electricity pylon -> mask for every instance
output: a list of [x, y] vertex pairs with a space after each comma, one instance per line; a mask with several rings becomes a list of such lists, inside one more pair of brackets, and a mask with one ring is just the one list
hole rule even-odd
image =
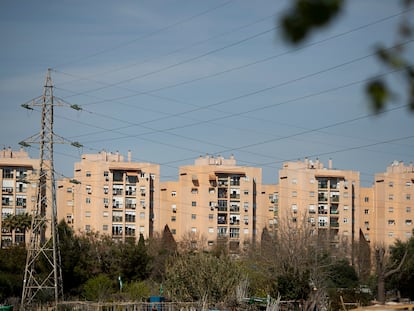
[[46, 301], [54, 301], [56, 309], [59, 300], [63, 299], [63, 285], [61, 267], [61, 261], [57, 225], [57, 217], [56, 194], [54, 170], [53, 149], [55, 136], [59, 140], [62, 138], [56, 136], [53, 131], [53, 112], [54, 106], [62, 105], [61, 101], [53, 96], [53, 87], [50, 73], [51, 69], [48, 69], [42, 95], [34, 99], [29, 103], [22, 105], [26, 109], [34, 110], [36, 106], [41, 107], [41, 128], [40, 133], [31, 137], [20, 143], [20, 144], [27, 147], [31, 143], [36, 143], [40, 144], [40, 161], [39, 174], [37, 184], [37, 198], [32, 211], [32, 221], [30, 231], [30, 239], [27, 256], [23, 282], [23, 289], [21, 303], [22, 310], [30, 310], [34, 304]]

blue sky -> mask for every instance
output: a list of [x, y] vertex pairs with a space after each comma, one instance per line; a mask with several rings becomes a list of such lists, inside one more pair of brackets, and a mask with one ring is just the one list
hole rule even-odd
[[[79, 161], [81, 153], [94, 153], [104, 150], [125, 154], [131, 149], [134, 160], [161, 164], [161, 180], [176, 180], [179, 166], [192, 164], [198, 156], [208, 154], [228, 157], [233, 153], [239, 165], [262, 167], [264, 183], [275, 183], [283, 161], [317, 157], [326, 164], [331, 157], [335, 168], [361, 171], [361, 184], [370, 185], [376, 172], [383, 172], [394, 159], [408, 163], [414, 159], [413, 114], [405, 108], [404, 81], [379, 63], [373, 55], [375, 46], [382, 44], [388, 47], [395, 43], [397, 26], [403, 17], [412, 18], [413, 10], [400, 15], [403, 10], [400, 1], [378, 0], [349, 0], [340, 17], [329, 27], [312, 35], [298, 47], [290, 46], [283, 41], [278, 26], [280, 16], [289, 6], [289, 1], [212, 0], [208, 1], [173, 0], [123, 1], [67, 1], [0, 1], [0, 102], [0, 142], [3, 147], [19, 148], [18, 142], [39, 132], [40, 112], [24, 110], [21, 105], [42, 94], [46, 70], [51, 67], [55, 95], [68, 103], [81, 106], [84, 110], [76, 111], [68, 107], [56, 107], [54, 125], [55, 133], [71, 141], [78, 141], [85, 146], [79, 150], [69, 145], [55, 145], [55, 168], [58, 174], [73, 176], [73, 162]], [[396, 97], [386, 113], [373, 116], [364, 93], [364, 80], [383, 73], [396, 92]], [[27, 149], [32, 157], [39, 157], [38, 145]], [[412, 60], [412, 42], [405, 45]]]

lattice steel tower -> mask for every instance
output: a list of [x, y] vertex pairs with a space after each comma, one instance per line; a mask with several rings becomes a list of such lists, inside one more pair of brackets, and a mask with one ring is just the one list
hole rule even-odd
[[34, 110], [34, 107], [41, 107], [41, 128], [40, 133], [33, 136], [20, 143], [22, 146], [27, 146], [32, 143], [36, 143], [40, 144], [40, 163], [39, 174], [37, 184], [37, 198], [32, 211], [32, 222], [30, 232], [30, 238], [23, 282], [23, 289], [21, 303], [22, 310], [29, 310], [38, 303], [48, 301], [53, 302], [57, 308], [58, 301], [63, 298], [63, 288], [61, 266], [61, 262], [58, 239], [57, 220], [56, 191], [55, 184], [53, 154], [54, 138], [62, 139], [54, 135], [53, 128], [53, 110], [55, 105], [61, 105], [61, 101], [53, 97], [53, 88], [50, 71], [48, 68], [43, 91], [43, 95], [22, 106], [27, 109]]

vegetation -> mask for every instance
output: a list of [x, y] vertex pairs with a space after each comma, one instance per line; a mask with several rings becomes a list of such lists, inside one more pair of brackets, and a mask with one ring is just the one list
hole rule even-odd
[[[94, 233], [76, 236], [64, 221], [58, 225], [61, 253], [65, 300], [87, 300], [99, 302], [114, 301], [145, 301], [151, 296], [164, 295], [171, 301], [196, 302], [201, 306], [216, 307], [224, 304], [228, 308], [236, 308], [244, 305], [249, 301], [256, 301], [251, 297], [278, 297], [282, 300], [296, 301], [305, 310], [311, 310], [328, 304], [327, 297], [332, 308], [341, 309], [341, 300], [348, 302], [369, 302], [372, 297], [369, 290], [364, 293], [360, 291], [362, 283], [356, 266], [352, 266], [348, 256], [350, 251], [344, 245], [336, 249], [332, 249], [327, 238], [314, 235], [311, 227], [289, 224], [280, 227], [278, 236], [272, 236], [264, 229], [261, 242], [247, 252], [235, 257], [220, 248], [209, 251], [183, 247], [180, 252], [167, 226], [161, 235], [145, 241], [142, 235], [138, 241], [132, 240], [116, 243], [107, 237]], [[376, 263], [377, 268], [370, 278], [377, 280], [372, 283], [371, 292], [381, 294], [377, 287], [381, 290], [379, 280], [384, 276], [384, 289], [398, 291], [405, 297], [414, 299], [412, 287], [414, 266], [414, 237], [406, 242], [397, 241], [390, 249], [377, 247], [373, 259], [378, 252], [382, 259]], [[26, 250], [20, 246], [16, 246], [0, 250], [0, 304], [13, 297], [20, 298], [26, 255]]]

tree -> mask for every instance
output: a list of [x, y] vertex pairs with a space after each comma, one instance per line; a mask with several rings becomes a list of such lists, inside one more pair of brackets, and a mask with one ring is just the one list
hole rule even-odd
[[14, 215], [9, 213], [3, 221], [2, 226], [10, 231], [16, 233], [16, 232], [25, 233], [31, 225], [32, 216], [27, 213], [23, 213], [23, 214]]
[[109, 300], [110, 295], [114, 292], [114, 282], [107, 276], [101, 274], [90, 279], [85, 283], [83, 292], [83, 296], [88, 300], [93, 301], [97, 301], [101, 302]]
[[20, 297], [22, 290], [22, 282], [24, 273], [24, 269], [26, 260], [26, 250], [23, 246], [18, 245], [5, 248], [0, 248], [0, 304], [6, 302], [6, 298], [16, 297]]
[[191, 302], [196, 301], [211, 304], [215, 304], [228, 301], [235, 298], [236, 293], [236, 289], [243, 277], [241, 268], [233, 259], [228, 256], [217, 257], [209, 253], [203, 252], [195, 253], [178, 254], [171, 259], [167, 265], [165, 287], [167, 292], [174, 300]]
[[167, 224], [161, 236], [155, 236], [149, 240], [148, 251], [149, 255], [152, 257], [151, 276], [152, 279], [160, 283], [162, 282], [165, 274], [166, 263], [169, 257], [175, 255], [177, 251], [177, 244]]
[[376, 262], [377, 284], [377, 292], [378, 300], [380, 304], [385, 304], [386, 299], [385, 290], [385, 282], [387, 278], [400, 271], [403, 264], [408, 253], [408, 249], [406, 249], [401, 259], [398, 261], [393, 262], [389, 256], [388, 249], [383, 245], [377, 245], [374, 250], [375, 262]]
[[[284, 15], [279, 22], [281, 25], [282, 33], [286, 41], [292, 44], [298, 44], [304, 41], [309, 35], [314, 30], [325, 27], [337, 17], [345, 5], [346, 0], [294, 0], [292, 6]], [[394, 70], [398, 71], [406, 85], [407, 90], [408, 106], [414, 112], [414, 66], [405, 55], [404, 44], [414, 36], [414, 26], [410, 24], [408, 20], [402, 19], [396, 34], [397, 38], [397, 42], [393, 47], [387, 48], [380, 43], [376, 49], [378, 60], [384, 65]], [[384, 110], [386, 105], [393, 99], [393, 93], [384, 78], [376, 77], [366, 84], [366, 92], [370, 100], [373, 110], [377, 112]], [[408, 10], [413, 4], [414, 0], [403, 0], [403, 6]]]
[[145, 280], [149, 275], [149, 266], [150, 258], [147, 252], [143, 235], [141, 233], [139, 240], [137, 244], [132, 240], [128, 240], [120, 246], [121, 252], [121, 257], [120, 261], [121, 267], [121, 275], [124, 277], [125, 281], [134, 281]]
[[406, 252], [405, 260], [402, 265], [401, 270], [397, 273], [390, 277], [389, 285], [393, 288], [397, 288], [403, 297], [408, 297], [411, 301], [414, 300], [414, 289], [412, 285], [414, 282], [414, 237], [411, 237], [408, 241], [404, 242], [399, 240], [394, 243], [390, 248], [391, 262], [401, 262]]

